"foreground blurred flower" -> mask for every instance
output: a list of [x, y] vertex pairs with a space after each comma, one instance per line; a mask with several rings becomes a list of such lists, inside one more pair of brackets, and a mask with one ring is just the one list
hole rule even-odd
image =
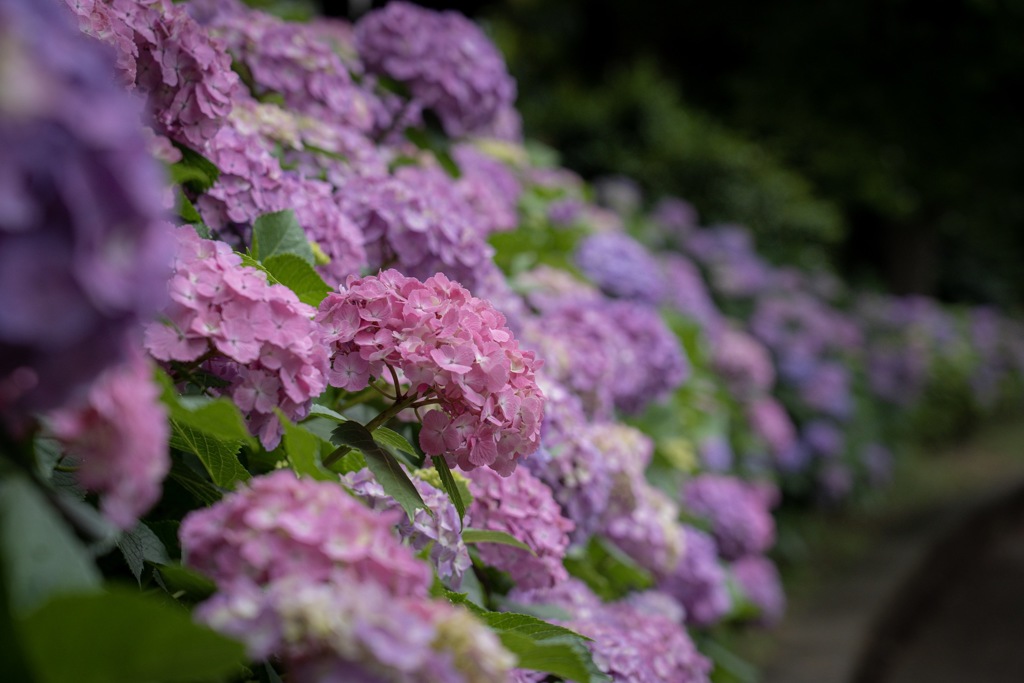
[[160, 498], [162, 482], [170, 467], [167, 443], [169, 436], [166, 410], [159, 400], [159, 390], [154, 382], [150, 365], [138, 354], [126, 364], [109, 369], [91, 386], [85, 405], [60, 408], [49, 416], [50, 428], [77, 467], [76, 477], [85, 488], [101, 494], [101, 508], [105, 516], [120, 528], [129, 529]]
[[105, 369], [124, 358], [126, 334], [163, 304], [168, 267], [168, 239], [161, 217], [163, 178], [158, 164], [148, 155], [141, 125], [142, 107], [113, 82], [114, 59], [106, 48], [77, 32], [63, 9], [50, 2], [6, 0], [0, 4], [0, 146], [5, 160], [0, 168], [0, 289], [5, 295], [0, 311], [0, 410], [13, 416], [60, 406]]
[[765, 486], [746, 482], [734, 477], [715, 474], [702, 474], [685, 483], [683, 487], [683, 504], [691, 512], [708, 520], [721, 557], [731, 561], [747, 555], [764, 553], [775, 541], [775, 524], [770, 512], [776, 492]]
[[778, 572], [774, 564], [766, 557], [754, 555], [743, 558], [731, 564], [731, 571], [733, 576], [746, 598], [759, 609], [759, 622], [769, 625], [777, 623], [784, 614], [786, 605], [785, 595]]

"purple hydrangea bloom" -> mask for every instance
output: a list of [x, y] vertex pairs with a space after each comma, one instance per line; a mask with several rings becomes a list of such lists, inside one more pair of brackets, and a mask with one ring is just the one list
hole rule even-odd
[[732, 600], [728, 589], [726, 572], [718, 560], [718, 552], [714, 540], [707, 534], [685, 524], [681, 530], [684, 551], [681, 559], [673, 570], [659, 579], [658, 588], [681, 602], [686, 611], [686, 623], [701, 627], [710, 626], [721, 620], [732, 607]]
[[337, 572], [326, 581], [311, 582], [300, 576], [288, 576], [259, 587], [250, 581], [233, 585], [196, 608], [198, 620], [245, 643], [252, 659], [273, 657], [282, 662], [290, 680], [330, 683], [489, 683], [504, 679], [515, 660], [501, 645], [497, 635], [462, 608], [420, 596], [393, 595], [374, 581]]
[[598, 202], [603, 206], [610, 208], [621, 216], [630, 216], [639, 210], [643, 201], [643, 195], [642, 190], [637, 182], [628, 176], [617, 175], [599, 178], [593, 182]]
[[713, 287], [720, 294], [728, 298], [744, 298], [758, 294], [771, 283], [771, 267], [755, 251], [750, 233], [745, 228], [729, 225], [695, 231], [685, 239], [684, 248], [702, 265], [708, 270]]
[[[412, 522], [403, 514], [397, 526], [399, 535], [418, 551], [430, 545], [430, 558], [440, 578], [453, 588], [457, 589], [461, 585], [462, 577], [471, 565], [470, 556], [461, 535], [462, 524], [457, 511], [447, 494], [419, 478], [411, 478], [426, 507], [417, 509]], [[387, 494], [368, 469], [343, 475], [342, 483], [374, 510], [390, 511], [399, 509], [399, 503]], [[471, 521], [467, 516], [463, 523], [470, 527]]]
[[775, 383], [775, 372], [770, 353], [762, 344], [748, 334], [731, 327], [725, 327], [714, 343], [712, 365], [725, 382], [730, 391], [737, 399], [745, 400], [769, 392]]
[[685, 483], [682, 492], [682, 501], [687, 510], [709, 521], [721, 557], [728, 560], [734, 560], [747, 555], [762, 553], [770, 548], [775, 540], [775, 524], [770, 512], [775, 492], [762, 486], [745, 482], [732, 476], [713, 474], [702, 474]]
[[320, 24], [284, 21], [266, 13], [239, 6], [234, 9], [217, 13], [209, 19], [212, 34], [223, 39], [235, 60], [246, 67], [250, 76], [254, 96], [280, 95], [290, 110], [322, 120], [344, 125], [358, 131], [367, 132], [372, 128], [374, 120], [369, 96], [353, 83], [347, 66], [324, 34]]
[[574, 546], [585, 543], [600, 526], [600, 514], [607, 507], [612, 483], [610, 473], [600, 451], [587, 436], [587, 419], [578, 398], [555, 382], [541, 382], [546, 401], [542, 432], [541, 449], [523, 462], [533, 474], [550, 488], [564, 515], [576, 525], [570, 537]]
[[409, 276], [425, 279], [440, 271], [472, 290], [491, 261], [493, 249], [486, 241], [486, 226], [483, 219], [458, 191], [452, 178], [439, 168], [403, 166], [391, 177], [354, 177], [342, 187], [339, 194], [343, 211], [353, 219], [362, 232], [371, 268], [396, 267]]
[[728, 470], [732, 467], [733, 459], [733, 452], [727, 436], [723, 434], [714, 434], [702, 440], [698, 449], [702, 466], [710, 471], [723, 472]]
[[845, 438], [841, 429], [832, 422], [822, 419], [816, 419], [805, 424], [802, 431], [802, 440], [814, 454], [822, 458], [831, 459], [839, 457], [845, 449]]
[[764, 556], [752, 555], [738, 560], [731, 565], [731, 574], [747, 599], [760, 610], [759, 622], [768, 625], [775, 624], [783, 617], [786, 605], [785, 595], [778, 572], [774, 564]]
[[464, 16], [454, 12], [434, 12], [406, 2], [393, 1], [381, 10], [369, 12], [356, 23], [355, 30], [359, 55], [369, 72], [392, 78], [406, 85], [415, 101], [436, 113], [449, 136], [457, 137], [486, 128], [494, 123], [498, 115], [510, 107], [516, 96], [515, 82], [508, 73], [502, 55], [478, 27]]
[[753, 431], [766, 445], [777, 460], [789, 452], [797, 442], [796, 429], [790, 417], [780, 403], [772, 397], [767, 395], [759, 398], [749, 405], [747, 412], [747, 417]]
[[569, 543], [568, 533], [572, 531], [574, 524], [564, 517], [549, 488], [524, 468], [518, 468], [505, 478], [489, 469], [479, 468], [466, 473], [470, 483], [470, 489], [474, 499], [469, 511], [476, 528], [506, 532], [531, 548], [534, 554], [503, 544], [488, 543], [479, 545], [480, 557], [484, 562], [509, 573], [516, 584], [524, 588], [546, 588], [565, 580], [568, 575], [562, 563]]
[[665, 296], [663, 303], [685, 316], [695, 321], [705, 332], [710, 339], [715, 340], [724, 325], [722, 315], [713, 301], [699, 270], [692, 262], [681, 256], [671, 254], [663, 258], [662, 265]]
[[581, 271], [603, 291], [613, 297], [638, 301], [651, 305], [658, 305], [664, 296], [664, 287], [658, 262], [640, 243], [624, 233], [603, 233], [591, 235], [581, 242], [574, 258]]
[[848, 418], [853, 410], [853, 398], [850, 388], [850, 371], [842, 364], [830, 361], [820, 363], [805, 381], [801, 382], [798, 388], [799, 396], [805, 405], [815, 411], [840, 419]]
[[51, 2], [5, 2], [0, 8], [0, 143], [5, 154], [0, 174], [0, 289], [8, 294], [0, 310], [0, 411], [15, 420], [29, 412], [56, 408], [77, 395], [106, 368], [125, 359], [129, 334], [165, 302], [171, 239], [163, 220], [163, 174], [147, 152], [139, 104], [113, 81], [114, 61], [107, 48], [78, 33], [66, 11]]
[[650, 215], [651, 220], [671, 239], [676, 240], [683, 238], [699, 226], [699, 220], [697, 211], [689, 202], [675, 197], [665, 197], [655, 205]]
[[479, 215], [483, 223], [483, 231], [487, 233], [514, 229], [518, 224], [518, 204], [522, 191], [522, 185], [509, 167], [494, 157], [469, 144], [459, 144], [453, 148], [452, 155], [459, 167], [461, 175], [455, 182], [456, 189]]
[[125, 80], [146, 94], [154, 122], [159, 131], [173, 139], [199, 149], [215, 135], [232, 109], [232, 97], [239, 87], [238, 75], [231, 69], [231, 60], [222, 43], [212, 37], [190, 16], [185, 6], [172, 4], [167, 0], [147, 0], [143, 2], [110, 2], [79, 0], [64, 0], [78, 16], [81, 28], [86, 32], [113, 45], [120, 53], [118, 63], [124, 70]]
[[687, 378], [689, 367], [677, 337], [671, 332], [655, 309], [628, 302], [570, 296], [554, 298], [539, 317], [529, 322], [524, 332], [525, 341], [536, 346], [545, 360], [548, 374], [581, 397], [587, 412], [601, 420], [611, 418], [615, 408], [628, 413], [639, 412], [650, 403], [663, 399]]

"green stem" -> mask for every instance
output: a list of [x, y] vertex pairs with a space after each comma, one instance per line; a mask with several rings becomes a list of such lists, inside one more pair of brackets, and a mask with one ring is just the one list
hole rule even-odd
[[[366, 429], [372, 433], [375, 430], [385, 424], [403, 410], [413, 405], [420, 396], [415, 395], [404, 397], [379, 414], [365, 425]], [[328, 468], [339, 460], [352, 450], [349, 446], [343, 445], [333, 451], [323, 459], [323, 465]]]

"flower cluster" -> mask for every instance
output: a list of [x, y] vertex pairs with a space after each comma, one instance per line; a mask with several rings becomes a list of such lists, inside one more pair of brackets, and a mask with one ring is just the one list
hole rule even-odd
[[91, 386], [85, 404], [66, 406], [50, 414], [48, 420], [51, 432], [61, 443], [65, 452], [77, 465], [76, 477], [85, 488], [101, 494], [101, 509], [107, 518], [122, 529], [131, 529], [142, 515], [160, 498], [162, 482], [170, 467], [167, 443], [169, 434], [166, 411], [159, 401], [159, 391], [152, 379], [152, 368], [139, 356], [122, 365], [109, 369]]
[[85, 31], [115, 47], [127, 81], [136, 85], [146, 96], [158, 131], [173, 139], [199, 148], [214, 136], [231, 110], [233, 96], [239, 85], [238, 76], [230, 69], [231, 61], [223, 45], [195, 22], [184, 6], [171, 4], [168, 0], [148, 0], [144, 2], [104, 2], [100, 0], [64, 0], [79, 17], [80, 25]]
[[698, 626], [710, 626], [720, 621], [732, 607], [732, 600], [728, 588], [726, 571], [718, 560], [718, 551], [714, 540], [707, 534], [691, 526], [686, 525], [681, 528], [684, 550], [682, 558], [671, 573], [660, 578], [658, 588], [677, 599], [686, 609], [686, 623]]
[[488, 564], [508, 572], [516, 584], [524, 588], [546, 588], [565, 580], [568, 576], [563, 561], [569, 542], [568, 533], [574, 529], [573, 523], [564, 517], [549, 488], [522, 467], [507, 477], [502, 477], [489, 470], [478, 469], [468, 473], [473, 501], [469, 514], [477, 528], [505, 532], [527, 545], [532, 552], [501, 544], [482, 544], [479, 549], [481, 559]]
[[[471, 564], [470, 556], [460, 533], [463, 525], [469, 526], [472, 520], [467, 517], [461, 525], [458, 512], [446, 493], [419, 478], [412, 480], [426, 507], [417, 509], [411, 522], [404, 514], [400, 519], [397, 528], [399, 535], [418, 551], [430, 546], [430, 559], [440, 578], [455, 589], [459, 587], [463, 576]], [[375, 510], [391, 511], [400, 509], [396, 500], [385, 493], [383, 486], [375, 479], [368, 468], [342, 476], [342, 482], [349, 490]]]
[[684, 506], [691, 512], [707, 520], [721, 557], [730, 560], [765, 552], [775, 542], [775, 524], [770, 512], [775, 492], [761, 485], [748, 483], [734, 477], [707, 473], [695, 477], [684, 484], [682, 494]]
[[312, 319], [316, 310], [300, 302], [292, 291], [280, 285], [268, 283], [264, 272], [242, 265], [242, 259], [223, 242], [200, 239], [190, 227], [177, 230], [178, 248], [174, 264], [174, 274], [168, 285], [172, 302], [165, 311], [166, 320], [150, 323], [145, 332], [145, 347], [157, 360], [202, 363], [200, 367], [228, 384], [214, 389], [230, 395], [246, 417], [250, 429], [269, 450], [279, 443], [282, 428], [273, 409], [279, 408], [292, 420], [307, 416], [312, 400], [327, 387], [328, 357], [317, 326]]
[[364, 507], [335, 483], [296, 479], [292, 473], [282, 471], [261, 477], [209, 508], [191, 513], [183, 521], [179, 535], [188, 564], [217, 581], [220, 592], [197, 609], [197, 616], [211, 627], [242, 639], [253, 658], [281, 657], [298, 680], [355, 680], [475, 683], [499, 680], [511, 666], [512, 659], [495, 636], [464, 610], [427, 599], [431, 571], [391, 534], [398, 513], [378, 513]]
[[163, 180], [160, 167], [148, 154], [141, 129], [139, 104], [112, 81], [113, 61], [107, 49], [76, 31], [64, 9], [51, 3], [7, 2], [0, 9], [0, 142], [5, 154], [0, 176], [0, 289], [7, 294], [0, 310], [0, 411], [13, 420], [33, 411], [53, 409], [76, 397], [107, 367], [125, 359], [128, 335], [165, 302], [169, 238], [163, 219]]
[[775, 371], [770, 353], [762, 344], [748, 334], [731, 327], [723, 329], [714, 347], [713, 364], [733, 395], [741, 399], [748, 399], [769, 392], [775, 384]]
[[460, 192], [449, 176], [439, 167], [402, 166], [391, 176], [359, 176], [351, 178], [344, 186], [340, 197], [342, 209], [362, 231], [370, 267], [394, 267], [411, 276], [425, 279], [437, 272], [442, 272], [472, 289], [482, 277], [482, 272], [492, 266], [493, 249], [486, 243], [487, 223]]
[[581, 242], [575, 256], [576, 262], [582, 272], [609, 296], [640, 302], [650, 305], [658, 305], [666, 295], [660, 267], [656, 259], [640, 244], [624, 233], [610, 232], [592, 235]]
[[355, 24], [355, 31], [358, 53], [368, 71], [397, 80], [407, 86], [414, 100], [437, 114], [448, 135], [457, 137], [483, 129], [494, 123], [496, 117], [514, 101], [516, 93], [515, 82], [508, 73], [502, 56], [477, 26], [460, 14], [453, 12], [435, 13], [406, 2], [392, 2], [382, 9], [368, 13]]
[[350, 278], [341, 293], [332, 293], [322, 302], [317, 318], [332, 356], [331, 384], [354, 392], [367, 386], [371, 377], [385, 377], [386, 367], [401, 373], [413, 396], [441, 406], [424, 414], [419, 444], [428, 455], [442, 455], [465, 470], [486, 466], [507, 477], [515, 469], [518, 459], [535, 451], [539, 445], [544, 399], [533, 374], [539, 365], [532, 352], [521, 350], [501, 315], [489, 303], [471, 296], [466, 289], [438, 273], [424, 282], [389, 269], [378, 276]]

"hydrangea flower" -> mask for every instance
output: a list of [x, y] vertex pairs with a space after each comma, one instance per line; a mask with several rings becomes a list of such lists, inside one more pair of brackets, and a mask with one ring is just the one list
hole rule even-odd
[[637, 301], [657, 306], [663, 298], [665, 290], [658, 261], [642, 245], [627, 234], [612, 232], [591, 235], [581, 242], [575, 255], [575, 260], [581, 271], [603, 291], [613, 297]]
[[[469, 515], [461, 524], [458, 512], [446, 493], [419, 478], [411, 478], [426, 507], [417, 509], [412, 522], [403, 513], [397, 527], [399, 535], [418, 551], [430, 545], [430, 559], [440, 578], [456, 590], [461, 584], [462, 577], [471, 565], [471, 559], [461, 535], [462, 525], [471, 526]], [[368, 469], [343, 475], [342, 483], [374, 510], [392, 511], [400, 509], [396, 500], [387, 494]]]
[[159, 165], [147, 154], [139, 104], [113, 81], [114, 59], [105, 47], [77, 32], [66, 10], [52, 3], [5, 2], [0, 11], [0, 141], [5, 155], [0, 174], [0, 290], [8, 293], [0, 310], [0, 411], [13, 422], [34, 411], [51, 410], [79, 396], [108, 367], [125, 360], [128, 336], [164, 304], [170, 240], [163, 218], [163, 176]]
[[476, 146], [464, 143], [454, 146], [452, 155], [462, 173], [455, 183], [456, 189], [483, 220], [483, 231], [487, 233], [514, 229], [518, 224], [518, 204], [522, 191], [522, 185], [510, 168], [500, 161], [482, 151]]
[[242, 265], [242, 259], [223, 242], [200, 239], [190, 226], [177, 229], [178, 249], [175, 259], [174, 275], [167, 285], [172, 302], [164, 312], [166, 320], [151, 323], [145, 331], [145, 345], [150, 354], [159, 361], [202, 362], [202, 368], [228, 383], [211, 391], [229, 394], [245, 415], [249, 428], [269, 450], [280, 442], [281, 426], [273, 409], [280, 408], [289, 418], [299, 420], [308, 415], [312, 400], [327, 387], [328, 357], [317, 326], [312, 319], [316, 310], [300, 302], [294, 293], [283, 285], [269, 285], [264, 272]]
[[480, 271], [490, 265], [494, 249], [486, 243], [487, 222], [458, 191], [454, 181], [439, 167], [401, 166], [391, 177], [361, 176], [351, 178], [340, 191], [341, 208], [360, 227], [371, 267], [395, 267], [410, 276], [425, 279], [438, 271], [473, 289], [480, 278]]
[[815, 455], [828, 459], [833, 459], [841, 456], [845, 448], [845, 438], [841, 429], [830, 421], [822, 419], [816, 419], [805, 424], [802, 431], [802, 440]]
[[747, 408], [747, 417], [754, 433], [762, 439], [777, 460], [782, 458], [792, 450], [797, 441], [796, 429], [792, 421], [780, 403], [772, 397], [766, 395], [754, 400]]
[[222, 9], [208, 18], [211, 33], [224, 41], [232, 56], [249, 71], [253, 96], [280, 95], [289, 109], [318, 119], [340, 123], [355, 130], [367, 132], [372, 128], [373, 118], [369, 98], [352, 80], [348, 68], [325, 35], [320, 24], [284, 21], [264, 12], [246, 8], [238, 2], [235, 7]]
[[64, 0], [79, 17], [81, 28], [91, 35], [107, 42], [120, 52], [118, 61], [124, 70], [125, 80], [139, 88], [147, 97], [154, 123], [160, 132], [178, 141], [199, 149], [215, 135], [231, 110], [233, 96], [239, 85], [238, 75], [231, 69], [231, 60], [223, 45], [195, 22], [184, 6], [171, 4], [168, 0], [147, 0], [143, 2], [104, 2], [100, 0]]
[[671, 572], [659, 578], [658, 588], [678, 600], [686, 609], [686, 622], [695, 626], [704, 627], [713, 625], [726, 616], [732, 607], [732, 599], [728, 588], [726, 571], [719, 562], [716, 544], [709, 535], [689, 525], [683, 525], [681, 531], [683, 538], [681, 542], [684, 549], [681, 560]]
[[167, 443], [170, 435], [165, 408], [159, 399], [159, 390], [153, 381], [151, 366], [139, 355], [124, 364], [109, 369], [91, 386], [84, 404], [66, 406], [48, 415], [49, 427], [66, 452], [77, 464], [76, 478], [87, 489], [101, 494], [101, 510], [108, 519], [122, 529], [129, 529], [160, 499], [162, 482], [170, 467]]
[[569, 542], [568, 533], [573, 530], [574, 524], [564, 517], [549, 488], [522, 467], [506, 478], [486, 469], [477, 469], [468, 473], [470, 489], [474, 499], [469, 511], [476, 528], [506, 532], [531, 548], [533, 555], [524, 550], [503, 544], [488, 543], [479, 545], [480, 558], [486, 563], [509, 573], [516, 584], [524, 589], [549, 587], [565, 580], [568, 576], [563, 561]]
[[715, 340], [724, 324], [722, 315], [714, 303], [698, 268], [690, 261], [679, 255], [671, 254], [662, 259], [662, 264], [665, 295], [663, 303], [685, 316], [695, 321], [705, 332], [709, 339]]
[[746, 598], [760, 610], [759, 622], [768, 625], [775, 624], [783, 617], [786, 605], [785, 595], [778, 572], [774, 564], [764, 556], [752, 555], [738, 560], [731, 565], [730, 569], [733, 577]]
[[210, 577], [224, 590], [237, 583], [251, 582], [260, 585], [284, 578], [297, 578], [312, 584], [327, 581], [339, 568], [361, 581], [377, 583], [394, 596], [425, 596], [431, 581], [430, 567], [416, 559], [392, 532], [400, 514], [375, 512], [367, 508], [336, 483], [299, 479], [290, 471], [281, 470], [253, 479], [212, 506], [189, 513], [182, 522], [178, 535], [188, 565]]
[[612, 482], [610, 472], [601, 452], [588, 437], [587, 419], [579, 399], [556, 382], [546, 381], [541, 383], [547, 400], [543, 425], [541, 448], [526, 461], [526, 465], [534, 475], [550, 488], [563, 513], [576, 526], [570, 536], [573, 545], [582, 545], [600, 528], [602, 512], [607, 508]]
[[770, 353], [760, 342], [743, 332], [731, 327], [725, 327], [714, 343], [712, 365], [723, 379], [732, 394], [740, 399], [747, 399], [769, 392], [773, 387], [775, 380], [775, 372]]
[[354, 25], [358, 52], [368, 72], [392, 78], [406, 85], [414, 100], [436, 113], [448, 135], [457, 137], [483, 129], [493, 124], [498, 114], [510, 107], [516, 96], [515, 82], [508, 73], [502, 55], [477, 26], [460, 14], [453, 12], [434, 12], [406, 2], [394, 1], [382, 9], [367, 13]]
[[699, 225], [699, 219], [697, 211], [689, 202], [675, 197], [665, 197], [656, 204], [650, 214], [651, 220], [660, 228], [661, 232], [669, 236], [672, 240], [677, 241], [685, 237]]
[[763, 553], [775, 542], [775, 524], [770, 512], [775, 492], [755, 484], [748, 483], [731, 476], [715, 474], [702, 474], [686, 482], [682, 490], [682, 502], [686, 509], [708, 521], [721, 557], [728, 560], [734, 560], [747, 555]]
[[412, 397], [440, 403], [438, 408], [424, 413], [419, 443], [427, 455], [445, 455], [449, 462], [466, 470], [487, 466], [506, 477], [513, 472], [519, 459], [538, 449], [544, 400], [533, 373], [540, 366], [533, 353], [521, 350], [501, 315], [488, 302], [471, 296], [467, 290], [439, 273], [423, 282], [390, 269], [377, 276], [349, 279], [344, 289], [325, 298], [317, 316], [332, 356], [331, 385], [354, 391], [367, 387], [371, 377], [386, 377], [386, 366], [402, 374]]

